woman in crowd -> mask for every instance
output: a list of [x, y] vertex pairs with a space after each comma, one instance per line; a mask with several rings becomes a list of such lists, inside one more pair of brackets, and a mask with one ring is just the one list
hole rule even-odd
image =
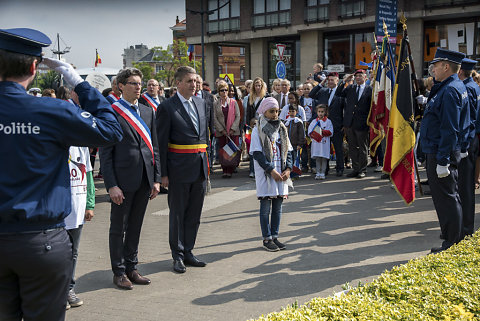
[[226, 82], [222, 81], [218, 83], [217, 90], [220, 98], [214, 102], [214, 113], [215, 135], [219, 146], [219, 159], [223, 174], [222, 178], [230, 178], [235, 169], [239, 164], [241, 154], [239, 150], [233, 154], [229, 154], [224, 148], [229, 142], [233, 142], [237, 147], [239, 144], [239, 139], [240, 131], [239, 127], [240, 121], [240, 111], [237, 102], [233, 99], [228, 97], [229, 90], [229, 86]]
[[[246, 109], [246, 123], [252, 127], [252, 125], [259, 116], [257, 110], [261, 103], [264, 98], [269, 96], [267, 92], [267, 87], [265, 83], [262, 78], [258, 77], [254, 79], [250, 93]], [[250, 172], [249, 177], [254, 178], [255, 177], [253, 164], [253, 160], [250, 156]]]

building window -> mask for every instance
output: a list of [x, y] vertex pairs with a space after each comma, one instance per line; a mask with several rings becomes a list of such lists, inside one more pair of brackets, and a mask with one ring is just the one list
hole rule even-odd
[[339, 18], [349, 18], [354, 17], [365, 16], [365, 1], [363, 0], [342, 0], [341, 3], [340, 14]]
[[290, 11], [291, 7], [291, 0], [254, 0], [254, 14], [252, 18], [252, 25], [253, 29], [258, 28], [272, 27], [279, 26], [290, 25], [291, 21], [291, 15]]
[[241, 65], [243, 66], [240, 66], [240, 80], [243, 81], [245, 80], [245, 65]]
[[435, 7], [442, 7], [461, 6], [471, 4], [477, 4], [479, 0], [425, 0], [425, 9], [431, 9]]
[[[216, 33], [236, 31], [240, 30], [240, 0], [231, 0], [228, 4], [228, 0], [208, 0], [208, 10], [214, 10], [208, 17], [207, 33]], [[219, 10], [215, 10], [215, 9], [221, 8]]]
[[328, 21], [329, 15], [329, 6], [330, 0], [307, 0], [307, 4], [305, 8], [305, 15], [304, 19], [306, 23], [319, 22], [323, 22]]
[[223, 70], [222, 65], [219, 65], [218, 68], [218, 75], [222, 74], [223, 72]]
[[434, 58], [437, 48], [438, 47], [464, 53], [470, 59], [478, 60], [480, 57], [480, 18], [476, 18], [471, 20], [460, 23], [453, 23], [449, 24], [445, 23], [433, 23], [425, 25], [424, 30], [424, 40], [423, 73], [425, 76], [428, 72], [428, 63]]
[[239, 50], [240, 50], [239, 55], [241, 56], [245, 56], [245, 47], [240, 47]]
[[218, 46], [218, 55], [221, 56], [222, 54], [222, 46]]
[[157, 73], [166, 69], [164, 67], [163, 65], [156, 64], [155, 67], [156, 72], [155, 70], [156, 74]]

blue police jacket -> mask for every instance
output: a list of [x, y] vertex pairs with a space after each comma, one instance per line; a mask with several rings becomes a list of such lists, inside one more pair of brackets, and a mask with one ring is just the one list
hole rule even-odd
[[35, 97], [27, 94], [24, 87], [15, 82], [0, 81], [0, 144], [2, 151], [0, 158], [0, 233], [47, 230], [64, 226], [64, 219], [71, 211], [70, 178], [68, 160], [70, 146], [103, 146], [121, 141], [123, 133], [110, 104], [100, 93], [86, 82], [79, 83], [75, 89], [84, 110], [64, 100], [47, 97]]
[[457, 74], [453, 74], [443, 81], [435, 85], [432, 89], [429, 100], [426, 105], [423, 118], [421, 123], [420, 138], [423, 153], [436, 154], [437, 164], [444, 166], [450, 163], [450, 154], [456, 150], [460, 150], [460, 144], [463, 140], [460, 137], [460, 131], [464, 126], [460, 126], [460, 114], [463, 109], [468, 110], [468, 97], [465, 86], [459, 78]]
[[471, 76], [463, 81], [467, 90], [470, 107], [470, 115], [471, 120], [474, 125], [474, 129], [470, 136], [470, 140], [476, 134], [480, 134], [480, 88], [476, 82], [475, 82]]

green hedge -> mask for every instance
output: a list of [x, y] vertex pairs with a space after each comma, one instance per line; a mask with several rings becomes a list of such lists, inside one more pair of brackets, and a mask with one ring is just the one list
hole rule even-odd
[[395, 267], [390, 271], [386, 271], [371, 283], [353, 289], [346, 295], [323, 298], [315, 298], [298, 308], [295, 304], [278, 312], [271, 313], [258, 319], [262, 321], [299, 320], [421, 320], [480, 320], [480, 235], [478, 231], [474, 236], [468, 238], [444, 252], [412, 260], [403, 265]]

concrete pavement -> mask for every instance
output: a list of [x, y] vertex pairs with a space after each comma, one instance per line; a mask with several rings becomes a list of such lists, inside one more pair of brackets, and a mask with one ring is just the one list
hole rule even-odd
[[279, 239], [287, 245], [287, 250], [271, 253], [262, 249], [258, 214], [259, 204], [255, 196], [255, 183], [248, 176], [248, 162], [244, 163], [232, 179], [222, 179], [218, 166], [212, 177], [212, 193], [206, 197], [195, 253], [200, 258], [209, 262], [206, 268], [187, 267], [186, 274], [179, 275], [172, 272], [172, 262], [168, 242], [168, 210], [166, 195], [161, 195], [149, 203], [142, 231], [139, 252], [139, 271], [153, 281], [149, 286], [136, 285], [133, 291], [118, 290], [112, 283], [108, 246], [109, 210], [108, 196], [101, 181], [97, 181], [97, 204], [93, 221], [85, 224], [81, 240], [77, 270], [76, 294], [84, 301], [84, 305], [67, 311], [67, 321], [89, 320], [245, 320], [276, 311], [297, 301], [301, 304], [316, 296], [325, 297], [341, 290], [346, 281], [353, 285], [370, 281], [385, 270], [414, 258], [426, 255], [431, 247], [440, 245], [438, 221], [430, 197], [417, 195], [417, 200], [408, 208], [387, 181], [380, 179], [380, 173], [369, 172], [365, 179], [338, 178], [329, 174], [326, 181], [315, 181], [311, 175], [305, 175], [294, 182], [295, 189], [284, 203]]

